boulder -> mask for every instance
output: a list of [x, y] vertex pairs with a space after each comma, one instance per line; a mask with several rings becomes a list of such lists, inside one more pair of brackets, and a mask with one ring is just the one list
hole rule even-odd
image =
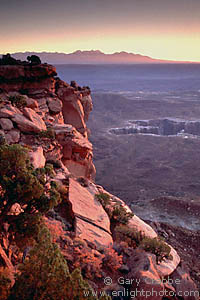
[[33, 109], [38, 108], [38, 102], [35, 100], [31, 98], [26, 97], [25, 100], [27, 104], [27, 107]]
[[62, 101], [58, 100], [60, 99], [49, 98], [47, 102], [48, 104], [49, 109], [52, 114], [57, 114], [61, 112], [62, 110]]
[[11, 105], [7, 105], [5, 106], [1, 109], [0, 110], [0, 118], [11, 118], [15, 116], [17, 114], [21, 114], [20, 110], [15, 107]]
[[[16, 123], [19, 129], [23, 132], [31, 132], [38, 133], [43, 130], [45, 130], [42, 128], [46, 128], [46, 126], [44, 123], [45, 127], [41, 128], [40, 123], [41, 125], [41, 122], [37, 123], [38, 122], [33, 122], [27, 119], [26, 117], [19, 114], [16, 114], [13, 118], [12, 120]], [[42, 120], [41, 117], [40, 119]]]
[[72, 209], [76, 218], [76, 234], [82, 238], [92, 242], [106, 246], [112, 244], [112, 237], [110, 233], [110, 221], [106, 213], [101, 205], [89, 191], [85, 188], [81, 186], [78, 182], [73, 179], [70, 179], [69, 184], [69, 200], [72, 205]]
[[4, 130], [9, 130], [13, 129], [13, 124], [11, 120], [6, 118], [1, 118], [0, 121], [1, 128]]
[[129, 287], [132, 294], [136, 299], [141, 300], [147, 299], [154, 300], [162, 300], [164, 295], [164, 289], [165, 291], [164, 285], [161, 280], [158, 274], [151, 257], [149, 257], [146, 252], [134, 250], [132, 255], [127, 262], [130, 271], [127, 276], [126, 283], [127, 287]]
[[172, 278], [174, 287], [175, 287], [177, 295], [181, 298], [179, 299], [190, 300], [198, 300], [199, 298], [199, 292], [196, 285], [195, 284], [192, 280], [187, 269], [181, 266], [179, 266], [173, 273], [170, 277]]
[[47, 101], [46, 98], [39, 98], [41, 99], [37, 99], [38, 104], [39, 108], [39, 110], [45, 113], [48, 113], [49, 111], [49, 109], [47, 105]]
[[130, 220], [128, 224], [128, 226], [144, 233], [145, 235], [145, 236], [153, 238], [157, 236], [156, 232], [153, 229], [153, 228], [146, 223], [137, 216], [135, 214]]
[[88, 150], [92, 150], [92, 145], [88, 140], [88, 139], [82, 136], [72, 125], [68, 124], [57, 124], [52, 127], [55, 131], [57, 140], [58, 140], [60, 144], [64, 146], [67, 145], [71, 145], [73, 149], [74, 148], [76, 153], [82, 152]]
[[20, 131], [17, 129], [12, 129], [12, 130], [5, 134], [5, 137], [8, 144], [18, 143], [20, 139]]
[[68, 124], [56, 124], [53, 128], [55, 131], [57, 140], [63, 147], [62, 153], [63, 155], [62, 161], [72, 174], [77, 177], [82, 176], [86, 177], [92, 180], [94, 180], [96, 172], [95, 168], [92, 161], [93, 154], [92, 153], [92, 144], [81, 134], [72, 126]]
[[29, 154], [31, 162], [35, 168], [43, 168], [45, 166], [46, 160], [43, 153], [43, 148], [40, 146], [38, 147], [33, 151], [29, 152]]
[[38, 127], [40, 127], [40, 130], [45, 130], [47, 129], [45, 124], [41, 117], [32, 109], [30, 108], [24, 108], [23, 112], [24, 116], [25, 116], [31, 121]]
[[87, 166], [79, 163], [75, 161], [67, 159], [67, 160], [64, 159], [62, 160], [64, 164], [71, 174], [73, 174], [73, 176], [78, 177], [86, 177], [87, 173]]
[[101, 229], [81, 219], [76, 217], [76, 235], [77, 235], [83, 240], [94, 243], [98, 246], [100, 246], [109, 247], [111, 244], [112, 246], [112, 236], [108, 233]]

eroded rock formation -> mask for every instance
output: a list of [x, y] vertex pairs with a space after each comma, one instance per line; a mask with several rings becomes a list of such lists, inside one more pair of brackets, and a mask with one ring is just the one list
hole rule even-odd
[[176, 118], [165, 118], [163, 119], [147, 120], [143, 120], [129, 121], [127, 126], [120, 128], [114, 128], [110, 129], [110, 133], [117, 134], [115, 135], [126, 134], [138, 134], [136, 133], [145, 134], [151, 134], [165, 136], [172, 136], [179, 135], [185, 137], [183, 136], [191, 135], [196, 136], [200, 136], [200, 120], [184, 120]]

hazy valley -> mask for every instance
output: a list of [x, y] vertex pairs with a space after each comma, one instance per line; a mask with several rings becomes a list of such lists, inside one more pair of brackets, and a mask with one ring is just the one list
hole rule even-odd
[[[177, 136], [162, 136], [147, 134], [116, 134], [109, 132], [109, 128], [121, 127], [126, 126], [127, 120], [142, 120], [164, 118], [169, 117], [184, 118], [190, 120], [198, 119], [200, 112], [199, 102], [177, 101], [173, 103], [171, 101], [129, 100], [122, 96], [114, 95], [97, 95], [93, 95], [94, 107], [88, 126], [91, 128], [91, 140], [94, 144], [95, 164], [97, 167], [97, 174], [96, 181], [104, 186], [113, 193], [127, 201], [127, 203], [145, 219], [150, 219], [166, 221], [172, 224], [181, 225], [190, 229], [200, 229], [199, 215], [197, 208], [200, 204], [199, 200], [200, 190], [200, 171], [199, 167], [200, 161], [200, 140], [198, 136], [191, 137]], [[192, 208], [185, 211], [183, 207], [184, 212], [178, 219], [173, 210], [179, 200], [184, 208], [184, 202], [189, 202]], [[171, 212], [168, 204], [163, 217], [163, 206], [167, 203], [171, 203]], [[188, 222], [188, 216], [194, 215], [193, 222]], [[161, 201], [156, 201], [159, 197]], [[168, 200], [164, 199], [168, 196]]]

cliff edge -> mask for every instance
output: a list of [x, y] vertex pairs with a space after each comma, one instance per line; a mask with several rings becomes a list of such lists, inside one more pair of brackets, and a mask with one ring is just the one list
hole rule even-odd
[[[189, 275], [183, 268], [178, 254], [172, 247], [160, 239], [152, 228], [132, 213], [128, 206], [122, 200], [107, 192], [102, 187], [95, 184], [95, 167], [93, 163], [93, 150], [92, 145], [88, 139], [89, 132], [86, 122], [93, 107], [90, 88], [86, 87], [81, 87], [73, 81], [70, 85], [58, 78], [55, 67], [47, 64], [26, 64], [16, 65], [0, 65], [0, 135], [7, 145], [19, 144], [28, 149], [29, 156], [34, 169], [40, 169], [50, 165], [53, 169], [53, 178], [64, 190], [64, 200], [55, 207], [47, 212], [43, 218], [51, 233], [53, 239], [59, 246], [63, 255], [71, 269], [80, 268], [84, 277], [88, 280], [94, 289], [107, 291], [114, 299], [131, 299], [130, 291], [137, 292], [136, 299], [156, 299], [198, 299], [196, 295], [187, 297], [185, 291], [191, 292], [197, 290]], [[0, 246], [1, 268], [8, 268], [13, 275], [24, 249], [19, 249], [9, 236], [9, 227], [5, 224], [0, 236]], [[23, 213], [23, 208], [16, 200], [8, 214], [18, 215]], [[113, 291], [122, 291], [123, 298], [114, 298]], [[107, 286], [104, 280], [105, 276], [111, 278], [112, 285]], [[47, 176], [47, 185], [53, 179]], [[127, 289], [128, 296], [123, 293]]]

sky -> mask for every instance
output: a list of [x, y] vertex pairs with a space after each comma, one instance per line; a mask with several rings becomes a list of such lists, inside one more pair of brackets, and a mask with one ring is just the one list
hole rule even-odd
[[196, 61], [200, 62], [200, 0], [71, 0], [1, 0], [0, 5], [0, 53], [9, 53], [30, 51], [43, 52], [41, 51], [70, 53], [79, 50], [100, 50], [105, 53], [110, 53], [124, 51], [150, 56], [154, 58], [184, 61]]

